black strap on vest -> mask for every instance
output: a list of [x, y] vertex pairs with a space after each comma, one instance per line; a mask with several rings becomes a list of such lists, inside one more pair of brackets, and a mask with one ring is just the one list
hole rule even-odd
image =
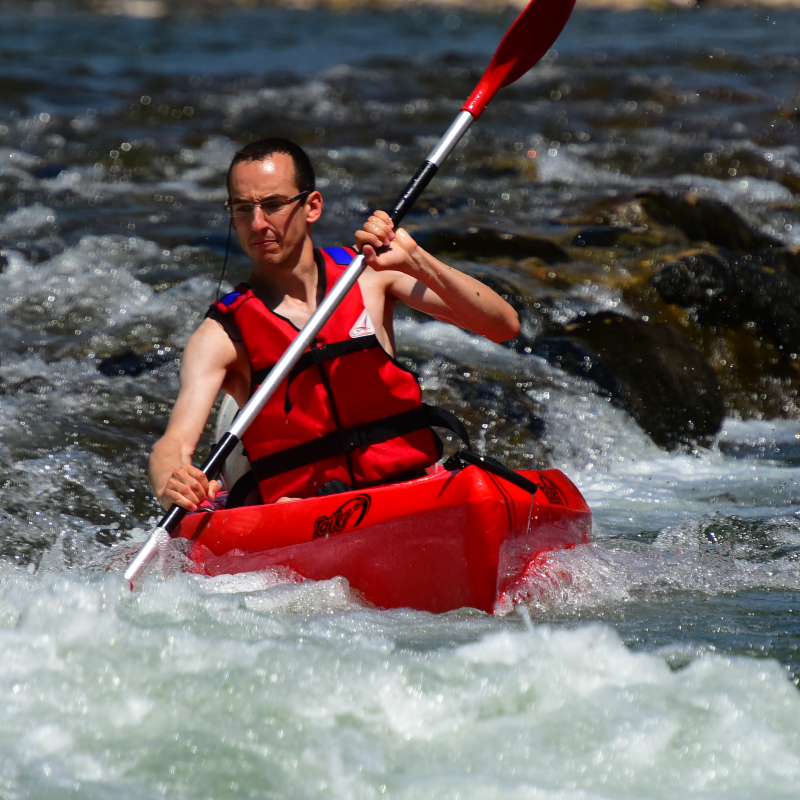
[[[375, 348], [381, 346], [375, 334], [368, 336], [344, 340], [315, 347], [305, 352], [288, 375], [284, 410], [287, 414], [292, 410], [292, 405], [289, 395], [289, 390], [294, 380], [307, 369], [342, 356]], [[251, 372], [251, 397], [257, 388], [266, 378], [274, 365]]]
[[320, 365], [325, 362], [342, 356], [375, 348], [381, 346], [375, 334], [367, 336], [344, 340], [315, 347], [305, 352], [300, 358], [288, 376], [284, 410], [288, 414], [293, 407], [289, 396], [289, 390], [293, 382], [302, 372], [311, 367]]
[[257, 499], [257, 504], [261, 504], [261, 497], [258, 491], [258, 485], [252, 470], [248, 470], [239, 479], [229, 491], [225, 507], [228, 509], [241, 507], [245, 505], [249, 497], [255, 492]]
[[449, 429], [469, 445], [469, 440], [463, 425], [455, 416], [448, 411], [424, 404], [420, 407], [346, 430], [335, 431], [313, 440], [263, 457], [252, 462], [252, 466], [256, 479], [260, 483], [283, 473], [333, 457], [344, 455], [356, 449], [369, 447], [434, 425]]

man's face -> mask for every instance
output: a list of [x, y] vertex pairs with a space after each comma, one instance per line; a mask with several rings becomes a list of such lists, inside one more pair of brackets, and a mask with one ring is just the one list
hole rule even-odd
[[[255, 208], [251, 217], [233, 218], [233, 224], [243, 249], [251, 259], [256, 268], [275, 269], [284, 265], [295, 266], [308, 236], [308, 226], [319, 218], [322, 206], [322, 197], [316, 190], [306, 197], [304, 202], [296, 201], [274, 214], [265, 215], [261, 208]], [[234, 166], [230, 176], [230, 194], [232, 203], [256, 203], [271, 199], [295, 197], [300, 191], [296, 184], [294, 165], [290, 155], [277, 153], [262, 161], [251, 161], [239, 162]]]

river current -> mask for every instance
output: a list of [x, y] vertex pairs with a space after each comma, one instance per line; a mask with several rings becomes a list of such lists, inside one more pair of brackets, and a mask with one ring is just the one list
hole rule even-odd
[[[206, 580], [182, 574], [150, 577], [134, 595], [115, 566], [158, 518], [145, 477], [146, 459], [175, 399], [180, 350], [215, 296], [226, 240], [224, 173], [234, 149], [261, 134], [286, 134], [309, 148], [327, 205], [316, 236], [322, 244], [348, 244], [368, 209], [390, 203], [458, 111], [515, 14], [478, 14], [413, 6], [398, 12], [248, 11], [188, 4], [157, 20], [63, 12], [54, 2], [0, 5], [0, 481], [0, 797], [7, 798], [576, 798], [791, 798], [800, 784], [800, 421], [796, 378], [765, 375], [726, 383], [726, 419], [714, 439], [666, 452], [589, 380], [569, 375], [521, 347], [498, 346], [409, 312], [397, 319], [399, 354], [420, 373], [427, 399], [449, 404], [465, 418], [479, 446], [515, 467], [544, 463], [564, 469], [594, 509], [594, 543], [556, 556], [566, 581], [533, 587], [519, 607], [490, 617], [468, 609], [441, 616], [363, 608], [343, 581], [294, 584], [264, 574]], [[558, 240], [572, 256], [564, 265], [488, 255], [450, 259], [518, 299], [529, 338], [542, 322], [534, 302], [566, 321], [603, 309], [632, 316], [664, 312], [629, 291], [644, 256], [613, 247], [582, 254], [571, 248], [568, 222], [601, 200], [643, 190], [687, 188], [724, 202], [789, 248], [800, 245], [797, 12], [702, 10], [672, 14], [576, 12], [557, 44], [531, 73], [497, 96], [405, 223], [419, 237], [476, 227]], [[246, 262], [234, 247], [223, 286], [245, 276]]]

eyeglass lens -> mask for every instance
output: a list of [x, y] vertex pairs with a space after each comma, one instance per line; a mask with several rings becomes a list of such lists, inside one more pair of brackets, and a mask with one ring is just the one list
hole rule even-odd
[[291, 198], [286, 198], [280, 197], [262, 201], [258, 203], [229, 203], [228, 207], [232, 216], [236, 218], [252, 218], [256, 207], [260, 207], [266, 216], [270, 216], [279, 213], [292, 203], [310, 193], [306, 191]]

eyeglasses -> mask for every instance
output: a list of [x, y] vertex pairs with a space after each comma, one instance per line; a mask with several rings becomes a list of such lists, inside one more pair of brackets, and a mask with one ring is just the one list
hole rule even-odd
[[259, 207], [267, 218], [280, 213], [292, 203], [305, 197], [310, 194], [311, 190], [306, 190], [291, 198], [280, 197], [273, 197], [256, 203], [246, 202], [240, 202], [232, 203], [226, 200], [225, 207], [233, 219], [252, 219], [256, 208]]

